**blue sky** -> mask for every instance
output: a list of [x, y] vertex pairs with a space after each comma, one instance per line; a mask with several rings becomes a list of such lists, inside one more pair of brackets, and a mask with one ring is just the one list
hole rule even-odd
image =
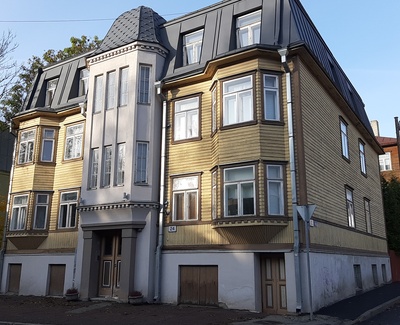
[[[400, 11], [400, 0], [300, 0], [335, 57], [363, 99], [369, 119], [379, 121], [381, 136], [395, 137], [394, 116], [400, 116], [400, 104], [394, 100], [394, 95], [400, 93], [400, 66], [397, 62], [397, 55], [400, 51], [400, 23], [397, 16]], [[2, 8], [0, 12], [0, 33], [10, 31], [14, 33], [19, 47], [13, 54], [13, 58], [19, 63], [26, 62], [33, 55], [41, 56], [48, 49], [59, 50], [70, 45], [69, 40], [71, 36], [79, 37], [85, 35], [90, 37], [97, 36], [102, 39], [109, 29], [114, 19], [124, 12], [142, 5], [150, 7], [168, 20], [215, 3], [217, 0], [182, 1], [172, 0], [130, 0], [104, 1], [86, 0], [82, 1], [72, 0], [59, 0], [55, 1], [43, 0], [2, 0]], [[51, 22], [56, 20], [69, 20], [62, 22]]]

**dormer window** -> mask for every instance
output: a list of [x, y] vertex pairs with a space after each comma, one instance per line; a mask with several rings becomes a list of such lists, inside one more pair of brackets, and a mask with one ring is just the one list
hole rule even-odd
[[237, 44], [239, 48], [259, 43], [260, 41], [261, 19], [261, 10], [242, 16], [238, 17], [236, 25], [237, 35]]
[[186, 35], [184, 35], [184, 45], [183, 49], [184, 53], [184, 65], [188, 65], [190, 64], [197, 63], [201, 60], [200, 59], [202, 47], [203, 35], [204, 30], [203, 29]]
[[85, 69], [80, 70], [79, 89], [79, 96], [81, 96], [86, 95], [88, 90], [89, 74], [89, 70], [85, 68]]
[[46, 106], [50, 106], [54, 97], [55, 92], [58, 81], [58, 78], [50, 80], [47, 81], [46, 96], [46, 100], [45, 104]]

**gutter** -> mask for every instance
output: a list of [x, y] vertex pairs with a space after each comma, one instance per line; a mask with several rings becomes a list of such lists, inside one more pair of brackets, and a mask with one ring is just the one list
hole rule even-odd
[[296, 292], [296, 312], [299, 313], [302, 311], [302, 294], [301, 279], [300, 256], [300, 247], [299, 224], [297, 209], [296, 175], [295, 154], [294, 134], [293, 127], [293, 118], [292, 95], [291, 76], [291, 72], [286, 59], [288, 52], [287, 48], [277, 50], [281, 57], [281, 62], [286, 74], [286, 87], [287, 105], [288, 125], [289, 147], [290, 164], [291, 184], [292, 208], [294, 239], [293, 249], [294, 255], [295, 276]]

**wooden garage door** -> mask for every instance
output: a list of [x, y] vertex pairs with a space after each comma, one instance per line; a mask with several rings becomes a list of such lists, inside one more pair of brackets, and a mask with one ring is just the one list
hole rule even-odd
[[185, 304], [204, 305], [211, 305], [215, 306], [218, 305], [218, 266], [180, 266], [180, 288], [179, 303]]
[[18, 294], [19, 292], [20, 285], [21, 271], [21, 264], [9, 264], [9, 268], [8, 285], [8, 292], [10, 293], [14, 293]]
[[57, 265], [58, 264], [54, 264], [49, 266], [49, 284], [48, 295], [51, 296], [63, 296], [64, 292], [65, 269], [67, 267], [63, 264]]

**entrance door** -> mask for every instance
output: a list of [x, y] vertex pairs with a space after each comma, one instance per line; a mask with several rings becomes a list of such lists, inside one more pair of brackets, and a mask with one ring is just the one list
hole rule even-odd
[[64, 292], [64, 288], [65, 270], [66, 267], [65, 264], [60, 265], [56, 265], [52, 264], [49, 267], [49, 282], [48, 295], [51, 296], [63, 296]]
[[99, 296], [110, 297], [118, 297], [118, 294], [120, 286], [120, 278], [121, 256], [121, 230], [116, 232], [108, 232], [102, 237], [101, 242], [100, 270], [99, 289]]
[[271, 255], [266, 255], [261, 258], [262, 272], [262, 282], [263, 286], [262, 291], [263, 297], [263, 311], [272, 314], [279, 314], [287, 312], [286, 281], [285, 264], [283, 255], [279, 255], [275, 256]]

